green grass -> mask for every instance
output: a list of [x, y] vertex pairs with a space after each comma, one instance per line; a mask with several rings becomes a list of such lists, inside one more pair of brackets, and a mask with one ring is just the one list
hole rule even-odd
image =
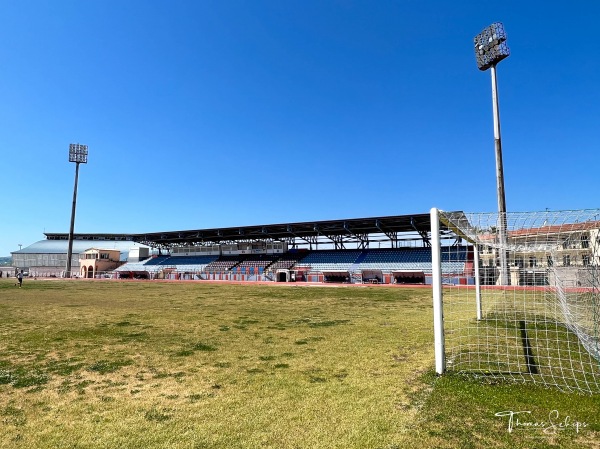
[[[494, 379], [477, 379], [456, 375], [438, 377], [433, 374], [431, 298], [428, 289], [344, 288], [132, 282], [38, 281], [27, 279], [20, 290], [8, 280], [0, 281], [0, 439], [3, 448], [335, 448], [474, 447], [557, 448], [597, 447], [600, 436], [600, 397], [561, 393], [531, 385], [506, 384]], [[509, 434], [506, 418], [494, 416], [503, 410], [530, 411], [529, 416], [542, 421], [555, 409], [563, 417], [588, 424], [577, 432], [571, 426], [553, 435], [537, 429], [519, 429]]]

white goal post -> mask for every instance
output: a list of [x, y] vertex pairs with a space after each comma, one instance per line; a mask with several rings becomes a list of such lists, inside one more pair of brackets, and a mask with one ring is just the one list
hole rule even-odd
[[600, 393], [600, 210], [558, 211], [507, 213], [504, 218], [507, 232], [504, 240], [499, 237], [500, 222], [498, 213], [445, 212], [434, 208], [431, 212], [432, 286], [434, 313], [435, 367], [437, 373], [457, 372], [513, 381], [536, 383], [589, 394]]

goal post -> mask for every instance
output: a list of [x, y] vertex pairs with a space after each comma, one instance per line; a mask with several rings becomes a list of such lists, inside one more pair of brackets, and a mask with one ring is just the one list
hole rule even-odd
[[[600, 394], [600, 210], [511, 213], [499, 218], [497, 213], [446, 212], [434, 208], [431, 212], [432, 286], [434, 321], [435, 366], [436, 373], [458, 372], [522, 382], [533, 382], [569, 391]], [[506, 238], [499, 238], [500, 218], [506, 224]]]
[[431, 211], [431, 233], [432, 255], [432, 283], [433, 305], [434, 335], [435, 367], [438, 374], [443, 374], [446, 367], [445, 354], [443, 316], [442, 283], [441, 258], [440, 225], [439, 214], [438, 209], [433, 208]]

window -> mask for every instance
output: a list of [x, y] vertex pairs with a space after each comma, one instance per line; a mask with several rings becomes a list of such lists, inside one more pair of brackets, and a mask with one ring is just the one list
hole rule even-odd
[[585, 249], [588, 248], [589, 248], [589, 238], [587, 234], [582, 234], [581, 237], [581, 248]]
[[554, 263], [553, 259], [551, 255], [548, 255], [547, 258], [547, 263], [548, 267], [552, 267]]
[[529, 260], [529, 267], [536, 267], [537, 265], [537, 261], [536, 257], [530, 257]]
[[563, 258], [563, 266], [570, 266], [571, 262], [570, 257], [570, 255], [564, 255]]
[[515, 266], [520, 267], [518, 268], [523, 268], [524, 266], [524, 262], [522, 258], [516, 258], [515, 261]]
[[583, 255], [582, 256], [582, 262], [584, 266], [589, 266], [590, 264], [590, 259], [589, 255], [585, 254]]
[[108, 260], [109, 258], [109, 253], [100, 253], [100, 259], [103, 259]]

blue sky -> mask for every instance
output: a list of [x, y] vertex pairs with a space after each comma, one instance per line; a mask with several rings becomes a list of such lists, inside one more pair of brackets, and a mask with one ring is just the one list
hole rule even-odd
[[447, 210], [496, 211], [496, 195], [490, 73], [477, 70], [473, 50], [473, 37], [494, 21], [504, 22], [512, 55], [498, 66], [498, 76], [507, 205], [509, 211], [598, 208], [600, 152], [600, 63], [598, 41], [599, 1], [458, 2], [437, 1], [277, 1], [25, 0], [0, 3], [0, 175], [3, 197], [0, 224], [0, 257], [44, 238], [43, 232], [69, 232], [75, 165], [68, 162], [69, 142], [89, 145], [89, 164], [81, 166], [75, 232], [131, 233], [421, 213], [435, 206]]

